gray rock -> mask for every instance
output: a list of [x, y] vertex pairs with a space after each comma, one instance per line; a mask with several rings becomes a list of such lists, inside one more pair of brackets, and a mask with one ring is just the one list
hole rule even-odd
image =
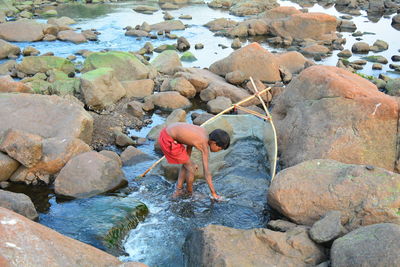
[[154, 159], [153, 157], [132, 146], [128, 146], [121, 154], [121, 158], [123, 166], [128, 166], [136, 164]]
[[325, 243], [333, 240], [337, 238], [342, 235], [345, 230], [344, 229], [341, 223], [341, 215], [340, 211], [330, 211], [320, 220], [314, 223], [310, 230], [310, 238], [317, 243]]
[[346, 49], [342, 51], [337, 54], [338, 57], [341, 57], [348, 58], [352, 56], [352, 52], [350, 50]]
[[127, 104], [127, 112], [132, 115], [138, 118], [142, 118], [144, 115], [145, 114], [143, 110], [143, 104], [140, 102], [136, 101], [132, 101]]
[[217, 114], [224, 110], [232, 105], [232, 101], [229, 98], [221, 96], [219, 96], [214, 99], [209, 101], [207, 104], [207, 109], [210, 113], [215, 114]]
[[92, 151], [81, 154], [71, 159], [60, 172], [55, 181], [55, 190], [56, 194], [63, 196], [77, 198], [86, 198], [112, 190], [126, 183], [125, 177], [119, 165], [116, 161], [105, 156], [97, 152]]
[[203, 113], [199, 115], [193, 120], [193, 124], [197, 125], [201, 125], [208, 120], [213, 117], [214, 117], [214, 115], [209, 113]]
[[339, 267], [358, 266], [369, 267], [398, 266], [400, 259], [400, 225], [389, 223], [382, 223], [367, 226], [357, 229], [342, 237], [335, 240], [331, 249], [331, 261], [332, 267]]
[[370, 47], [367, 43], [363, 42], [355, 42], [357, 43], [353, 44], [352, 48], [352, 52], [355, 53], [368, 53], [370, 51]]
[[0, 190], [0, 207], [6, 208], [11, 210], [24, 216], [32, 220], [36, 220], [38, 218], [38, 214], [31, 200], [27, 195], [20, 193], [15, 193], [3, 190]]

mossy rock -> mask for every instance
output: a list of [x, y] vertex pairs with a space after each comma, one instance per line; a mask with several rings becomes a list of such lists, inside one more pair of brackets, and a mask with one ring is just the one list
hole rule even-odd
[[40, 15], [42, 16], [45, 17], [53, 17], [58, 15], [58, 12], [55, 10], [48, 10], [44, 12]]
[[81, 77], [82, 79], [90, 81], [94, 81], [98, 79], [98, 78], [103, 76], [109, 73], [115, 71], [111, 68], [107, 67], [102, 67], [104, 68], [100, 68], [84, 73]]
[[62, 71], [68, 74], [75, 71], [75, 67], [72, 62], [64, 58], [53, 56], [30, 56], [28, 57], [24, 57], [22, 61], [18, 66], [18, 70], [24, 73], [29, 75], [33, 75], [40, 72], [45, 73], [50, 70], [55, 69]]
[[186, 62], [193, 62], [197, 60], [197, 58], [190, 52], [189, 51], [185, 52], [181, 57], [180, 60]]
[[175, 52], [176, 48], [174, 45], [169, 45], [163, 44], [165, 45], [158, 46], [158, 47], [154, 49], [154, 52], [160, 53], [167, 50], [174, 50]]
[[96, 69], [105, 67], [114, 69], [115, 73], [117, 79], [121, 81], [131, 80], [144, 79], [148, 78], [149, 70], [136, 56], [128, 52], [116, 51], [104, 52], [106, 53], [100, 52], [92, 53], [86, 58], [82, 72], [87, 72]]
[[384, 57], [379, 55], [377, 56], [366, 56], [361, 58], [363, 59], [370, 62], [377, 63], [387, 64], [388, 62], [388, 60]]
[[26, 84], [31, 87], [34, 93], [39, 94], [49, 94], [51, 89], [51, 83], [48, 82], [40, 79], [36, 79], [32, 81]]
[[392, 96], [400, 96], [400, 78], [395, 78], [397, 79], [392, 79], [388, 81], [387, 80], [386, 87], [387, 93]]
[[147, 215], [148, 215], [149, 211], [145, 204], [139, 203], [134, 209], [128, 212], [125, 218], [115, 223], [115, 224], [107, 233], [104, 237], [104, 243], [108, 248], [113, 249], [122, 249], [122, 241], [128, 232], [132, 229], [136, 228], [139, 223], [144, 220]]
[[56, 81], [51, 84], [51, 88], [49, 90], [51, 94], [55, 94], [60, 96], [69, 95], [73, 95], [79, 91], [80, 85], [80, 79], [76, 78], [66, 78], [68, 79], [58, 80]]

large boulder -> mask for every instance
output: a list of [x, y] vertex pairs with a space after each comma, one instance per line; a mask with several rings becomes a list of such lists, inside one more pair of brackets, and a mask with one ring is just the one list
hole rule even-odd
[[18, 66], [18, 70], [26, 74], [30, 75], [34, 75], [37, 73], [45, 73], [50, 70], [54, 69], [63, 71], [67, 74], [75, 72], [75, 68], [74, 64], [70, 61], [64, 58], [53, 56], [30, 56], [28, 57], [24, 57], [22, 61]]
[[221, 60], [215, 62], [211, 65], [209, 69], [216, 74], [224, 76], [228, 73], [235, 71], [239, 71], [244, 72], [245, 76], [267, 82], [273, 82], [280, 81], [281, 79], [279, 71], [279, 66], [273, 54], [269, 52], [265, 49], [261, 47], [258, 43], [252, 43], [242, 48], [237, 50], [232, 53], [227, 57]]
[[293, 14], [288, 17], [271, 21], [269, 25], [271, 33], [274, 35], [287, 38], [289, 36], [293, 38], [298, 38], [302, 39], [309, 38], [316, 40], [326, 40], [331, 41], [337, 38], [336, 33], [336, 26], [337, 24], [336, 17], [327, 14], [310, 12], [311, 13], [304, 13], [300, 12], [300, 13]]
[[20, 165], [19, 162], [8, 156], [7, 154], [0, 152], [0, 182], [8, 180], [11, 176], [17, 169]]
[[0, 189], [0, 207], [9, 209], [32, 220], [36, 220], [38, 218], [38, 214], [31, 200], [27, 195], [20, 193], [16, 193], [3, 190]]
[[34, 20], [25, 19], [21, 19], [21, 20], [10, 22], [0, 24], [0, 38], [7, 41], [18, 42], [30, 42], [39, 41], [43, 39], [44, 35], [43, 30], [46, 25], [38, 23]]
[[157, 70], [157, 71], [161, 72], [165, 74], [174, 74], [176, 69], [177, 68], [181, 66], [182, 66], [179, 56], [175, 51], [171, 50], [166, 50], [158, 55], [158, 56], [151, 61], [151, 63]]
[[85, 102], [89, 108], [96, 110], [102, 110], [115, 103], [120, 99], [126, 95], [126, 90], [121, 84], [116, 77], [115, 71], [111, 68], [100, 68], [84, 73], [81, 77], [81, 90], [83, 93], [85, 100]]
[[114, 69], [116, 77], [119, 81], [126, 81], [131, 80], [144, 79], [148, 78], [150, 72], [149, 68], [145, 65], [133, 54], [127, 52], [117, 51], [111, 51], [107, 52], [100, 52], [92, 53], [85, 59], [83, 72], [87, 72], [99, 68], [103, 68], [105, 67]]
[[11, 55], [19, 55], [21, 51], [19, 47], [17, 46], [0, 39], [0, 59], [2, 59], [6, 58]]
[[243, 230], [230, 228], [218, 225], [209, 225], [204, 228], [193, 230], [187, 237], [183, 248], [187, 266], [223, 266], [227, 267], [240, 266], [261, 266], [265, 267], [282, 266], [314, 266], [324, 261], [325, 257], [323, 247], [317, 245], [309, 239], [306, 228], [300, 227], [295, 228], [284, 233], [280, 232], [276, 232], [268, 229], [257, 229]]
[[384, 222], [391, 222], [400, 224], [400, 215], [397, 211], [400, 207], [399, 197], [400, 175], [380, 168], [367, 165], [356, 165], [346, 164], [327, 159], [317, 159], [303, 162], [295, 166], [286, 169], [278, 173], [272, 183], [268, 193], [268, 204], [296, 223], [307, 225], [311, 225], [331, 210], [341, 211], [341, 217], [344, 227], [350, 230], [366, 225]]
[[318, 158], [328, 158], [347, 163], [364, 164], [369, 164], [393, 170], [397, 155], [396, 147], [397, 141], [398, 105], [395, 99], [379, 91], [375, 85], [360, 76], [336, 67], [326, 66], [312, 66], [301, 72], [298, 77], [291, 82], [277, 99], [272, 112], [277, 131], [279, 147], [281, 152], [280, 162], [285, 166], [291, 166], [306, 160]]
[[400, 261], [400, 254], [398, 253], [400, 249], [400, 226], [395, 224], [387, 223], [383, 223], [362, 227], [351, 232], [345, 236], [335, 240], [331, 249], [331, 267], [341, 267], [356, 266], [371, 267], [398, 266]]
[[116, 161], [97, 152], [92, 151], [81, 154], [71, 159], [60, 172], [55, 181], [55, 193], [66, 197], [83, 198], [89, 197], [112, 190], [126, 183], [125, 177], [119, 165]]
[[1, 76], [0, 79], [0, 93], [5, 93], [9, 92], [10, 93], [14, 92], [23, 93], [31, 93], [32, 91], [32, 89], [28, 86], [21, 82], [15, 81], [8, 75], [4, 76]]
[[7, 209], [0, 207], [0, 263], [4, 266], [16, 267], [19, 266], [30, 266], [35, 267], [44, 266], [44, 262], [48, 266], [58, 267], [69, 266], [87, 266], [110, 267], [145, 267], [146, 265], [138, 263], [122, 263], [119, 259], [96, 248], [81, 242], [60, 234], [53, 230], [38, 223], [33, 222], [30, 220]]
[[73, 137], [78, 138], [89, 144], [92, 140], [93, 126], [93, 119], [90, 114], [83, 109], [83, 107], [71, 101], [66, 100], [58, 96], [52, 96], [25, 94], [13, 94], [3, 93], [0, 98], [0, 133], [12, 128], [28, 132], [39, 135], [45, 138], [58, 137]]

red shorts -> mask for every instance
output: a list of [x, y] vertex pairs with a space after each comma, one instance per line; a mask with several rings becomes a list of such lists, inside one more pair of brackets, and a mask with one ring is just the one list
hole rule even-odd
[[167, 134], [166, 128], [163, 128], [161, 132], [160, 133], [158, 141], [161, 148], [169, 164], [183, 164], [189, 161], [190, 157], [187, 153], [186, 148], [183, 144], [178, 143]]

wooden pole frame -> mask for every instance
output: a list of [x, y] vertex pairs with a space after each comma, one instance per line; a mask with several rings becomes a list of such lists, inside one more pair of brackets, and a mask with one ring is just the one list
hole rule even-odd
[[[270, 114], [266, 106], [264, 101], [260, 95], [269, 91], [271, 87], [258, 91], [251, 76], [250, 79], [256, 93], [253, 95], [249, 96], [242, 100], [232, 105], [206, 121], [200, 125], [201, 127], [213, 121], [224, 114], [236, 108], [240, 109], [248, 113], [256, 116], [266, 120], [270, 122], [273, 130], [275, 146], [273, 164], [273, 169], [271, 173], [271, 182], [275, 175], [276, 170], [277, 152], [277, 141], [275, 128]], [[267, 116], [265, 116], [257, 112], [240, 106], [241, 105], [255, 98], [258, 97], [266, 112]], [[143, 177], [149, 172], [165, 158], [165, 156], [163, 156], [149, 167], [145, 172], [137, 177]]]

